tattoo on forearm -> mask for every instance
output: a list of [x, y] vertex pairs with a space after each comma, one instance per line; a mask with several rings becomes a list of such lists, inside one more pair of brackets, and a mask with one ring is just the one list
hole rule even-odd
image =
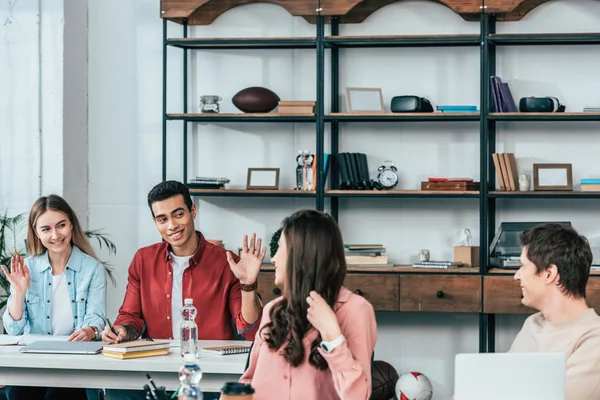
[[135, 340], [138, 338], [139, 334], [134, 326], [130, 324], [124, 324], [123, 327], [125, 328], [126, 332], [126, 339], [129, 340]]

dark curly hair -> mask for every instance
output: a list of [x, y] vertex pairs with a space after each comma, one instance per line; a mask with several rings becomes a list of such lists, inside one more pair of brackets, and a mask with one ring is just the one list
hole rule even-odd
[[[301, 210], [284, 219], [282, 226], [282, 233], [285, 238], [288, 254], [286, 267], [287, 277], [283, 287], [283, 299], [275, 304], [269, 312], [270, 320], [261, 330], [268, 347], [273, 350], [279, 350], [288, 339], [289, 341], [283, 350], [284, 359], [295, 368], [304, 361], [305, 352], [302, 340], [312, 327], [307, 318], [308, 304], [306, 300], [310, 292], [314, 290], [321, 295], [330, 307], [334, 307], [347, 272], [342, 235], [336, 222], [327, 214], [314, 210]], [[309, 364], [320, 370], [326, 370], [329, 366], [317, 350], [322, 339], [320, 333], [311, 345]]]

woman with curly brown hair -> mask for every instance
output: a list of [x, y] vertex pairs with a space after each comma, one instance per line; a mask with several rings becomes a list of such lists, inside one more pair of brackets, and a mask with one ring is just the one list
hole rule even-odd
[[315, 210], [302, 210], [284, 219], [278, 249], [272, 260], [275, 267], [275, 284], [282, 288], [282, 296], [265, 305], [262, 321], [252, 349], [248, 368], [241, 378], [241, 382], [251, 384], [255, 391], [254, 400], [282, 399], [355, 400], [368, 400], [371, 393], [371, 360], [377, 336], [375, 316], [372, 305], [362, 297], [353, 293], [342, 285], [347, 271], [342, 237], [338, 225], [330, 216]]

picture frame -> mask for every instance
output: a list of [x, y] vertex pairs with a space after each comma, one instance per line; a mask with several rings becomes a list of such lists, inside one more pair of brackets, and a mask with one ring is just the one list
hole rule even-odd
[[573, 187], [572, 164], [539, 163], [533, 164], [534, 180], [534, 191], [572, 191]]
[[348, 113], [384, 113], [384, 108], [382, 90], [381, 88], [348, 87], [346, 89], [346, 109]]
[[246, 190], [279, 190], [279, 180], [280, 168], [248, 168]]

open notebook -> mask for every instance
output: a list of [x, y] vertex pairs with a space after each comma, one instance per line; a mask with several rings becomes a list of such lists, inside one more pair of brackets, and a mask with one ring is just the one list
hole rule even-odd
[[250, 346], [244, 345], [229, 345], [227, 346], [219, 346], [202, 348], [200, 353], [209, 354], [226, 355], [237, 354], [250, 353]]

